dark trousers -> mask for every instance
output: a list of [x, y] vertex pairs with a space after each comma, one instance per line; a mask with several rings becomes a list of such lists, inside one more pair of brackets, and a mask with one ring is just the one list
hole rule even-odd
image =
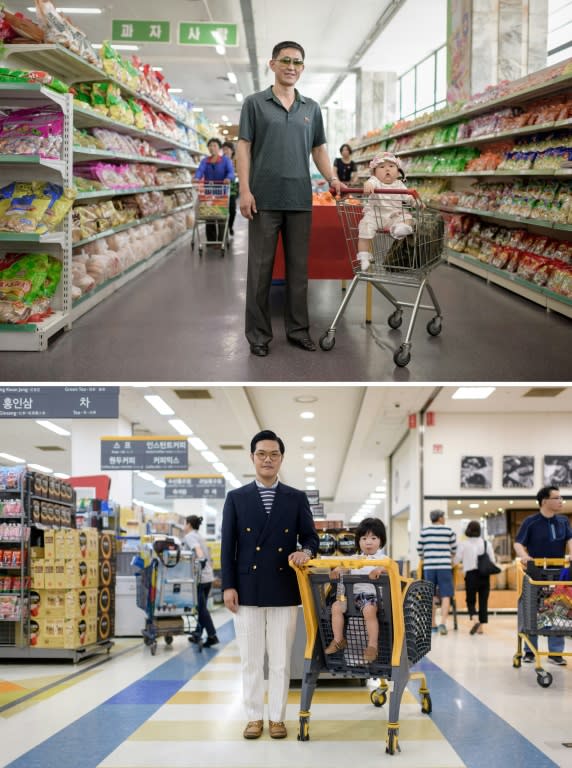
[[216, 635], [216, 630], [209, 611], [208, 612], [207, 603], [208, 597], [213, 582], [199, 583], [197, 597], [198, 619], [196, 627], [193, 633], [198, 637], [201, 637], [203, 629], [207, 631], [207, 636], [211, 637]]
[[476, 570], [467, 571], [465, 575], [466, 600], [469, 616], [474, 616], [477, 614], [476, 607], [476, 600], [478, 595], [478, 617], [479, 623], [483, 624], [488, 623], [488, 599], [490, 591], [490, 580], [489, 576], [483, 576]]
[[245, 335], [250, 344], [268, 344], [273, 337], [271, 323], [269, 300], [275, 254], [279, 232], [282, 236], [285, 260], [286, 298], [284, 311], [286, 335], [290, 338], [303, 338], [308, 335], [309, 323], [307, 301], [308, 275], [308, 256], [311, 225], [311, 211], [259, 211], [249, 223], [248, 263], [245, 323]]
[[235, 219], [236, 215], [237, 199], [237, 195], [230, 195], [229, 200], [229, 220], [228, 224], [229, 226], [229, 230], [232, 232]]

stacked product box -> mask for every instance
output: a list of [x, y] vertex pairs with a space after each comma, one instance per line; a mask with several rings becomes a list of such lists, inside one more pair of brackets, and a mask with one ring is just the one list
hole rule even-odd
[[114, 532], [104, 531], [99, 536], [98, 563], [98, 593], [97, 616], [97, 641], [105, 641], [114, 636], [115, 628], [115, 593], [116, 571], [116, 544]]

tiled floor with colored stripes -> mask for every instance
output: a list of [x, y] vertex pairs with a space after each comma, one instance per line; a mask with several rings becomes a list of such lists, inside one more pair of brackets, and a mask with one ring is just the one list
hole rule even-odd
[[411, 682], [404, 695], [400, 713], [399, 754], [391, 756], [385, 753], [388, 706], [374, 707], [369, 699], [373, 681], [362, 687], [348, 681], [323, 679], [312, 699], [309, 742], [297, 741], [300, 686], [294, 682], [289, 695], [286, 720], [290, 736], [284, 741], [271, 740], [266, 729], [260, 741], [246, 741], [241, 734], [245, 723], [241, 705], [239, 658], [232, 625], [225, 610], [215, 612], [221, 644], [200, 652], [183, 637], [176, 637], [171, 648], [161, 642], [154, 657], [143, 644], [119, 645], [110, 655], [77, 665], [0, 663], [0, 765], [15, 768], [177, 768], [192, 766], [214, 768], [323, 768], [347, 764], [368, 768], [395, 761], [402, 768], [493, 768], [497, 766], [572, 767], [572, 715], [572, 658], [567, 669], [545, 664], [553, 675], [553, 684], [544, 690], [537, 683], [533, 665], [513, 669], [512, 658], [516, 644], [515, 616], [493, 616], [485, 635], [469, 636], [467, 618], [459, 617], [459, 629], [434, 638], [431, 654], [418, 665], [426, 674], [434, 709], [430, 715], [421, 713], [417, 682]]

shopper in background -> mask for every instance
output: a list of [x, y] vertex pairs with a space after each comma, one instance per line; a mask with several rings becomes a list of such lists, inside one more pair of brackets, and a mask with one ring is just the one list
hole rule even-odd
[[186, 518], [184, 529], [184, 541], [185, 548], [194, 552], [201, 565], [201, 577], [197, 590], [198, 618], [196, 627], [189, 637], [189, 642], [199, 643], [204, 629], [208, 635], [203, 645], [208, 647], [219, 643], [213, 621], [207, 606], [208, 598], [214, 578], [213, 566], [209, 548], [199, 530], [204, 518], [193, 515]]
[[288, 736], [284, 722], [290, 675], [290, 658], [295, 632], [300, 596], [295, 572], [289, 565], [289, 560], [300, 566], [317, 553], [319, 542], [306, 494], [280, 482], [278, 476], [284, 454], [284, 443], [273, 431], [265, 430], [252, 437], [251, 458], [255, 471], [255, 481], [228, 493], [223, 510], [221, 552], [222, 582], [225, 606], [233, 613], [235, 630], [241, 657], [243, 700], [248, 722], [243, 734], [245, 739], [256, 739], [262, 735], [265, 690], [264, 677], [264, 659], [268, 655], [268, 712], [270, 737], [277, 739]]
[[[209, 140], [207, 144], [209, 155], [201, 160], [198, 168], [195, 174], [195, 181], [201, 181], [205, 183], [205, 191], [215, 193], [221, 191], [211, 185], [210, 190], [208, 182], [212, 182], [216, 184], [229, 184], [234, 180], [235, 176], [234, 167], [232, 162], [227, 156], [222, 153], [222, 143], [218, 138], [214, 137]], [[223, 233], [222, 227], [218, 221], [206, 221], [206, 236], [207, 242], [221, 242]]]
[[460, 542], [454, 562], [462, 562], [465, 584], [467, 608], [471, 622], [477, 616], [476, 603], [478, 594], [478, 619], [470, 629], [470, 634], [483, 634], [483, 624], [488, 623], [488, 601], [490, 590], [490, 576], [480, 574], [478, 568], [478, 557], [486, 551], [494, 564], [495, 556], [491, 544], [481, 537], [481, 527], [478, 521], [473, 520], [469, 522], [465, 531], [466, 540]]
[[334, 159], [334, 169], [340, 182], [347, 183], [356, 183], [357, 179], [357, 166], [355, 162], [351, 160], [352, 150], [349, 144], [345, 143], [338, 149], [342, 157]]
[[[236, 214], [236, 203], [239, 192], [238, 180], [235, 174], [235, 177], [231, 183], [230, 187], [229, 210], [229, 231], [232, 236], [234, 232], [233, 226]], [[234, 143], [228, 140], [222, 143], [223, 154], [233, 163], [233, 169], [234, 167], [234, 155], [235, 157]]]
[[451, 599], [454, 594], [454, 588], [452, 562], [457, 549], [456, 535], [452, 529], [445, 524], [445, 513], [441, 510], [434, 510], [430, 512], [430, 524], [422, 529], [417, 546], [417, 553], [423, 561], [423, 578], [432, 583], [439, 589], [441, 604], [441, 622], [437, 628], [435, 622], [436, 605], [434, 600], [432, 618], [432, 631], [436, 633], [437, 629], [442, 636], [447, 634], [447, 621]]
[[[563, 558], [567, 555], [572, 557], [572, 529], [566, 515], [559, 514], [563, 507], [563, 501], [559, 488], [553, 484], [540, 489], [536, 497], [539, 507], [539, 512], [526, 518], [521, 524], [515, 540], [514, 548], [517, 555], [525, 565], [536, 558]], [[566, 642], [564, 637], [548, 636], [548, 651], [556, 655], [547, 657], [551, 663], [563, 666], [567, 664], [562, 654]], [[534, 652], [525, 649], [523, 661], [529, 663], [535, 660]], [[528, 639], [537, 648], [537, 636], [528, 634]]]
[[274, 47], [269, 67], [274, 74], [274, 84], [263, 91], [250, 95], [245, 99], [241, 112], [236, 160], [240, 186], [240, 211], [248, 220], [248, 261], [245, 330], [251, 353], [258, 356], [267, 356], [272, 335], [269, 299], [277, 240], [280, 232], [284, 248], [286, 277], [285, 324], [288, 341], [306, 351], [316, 351], [316, 345], [310, 336], [307, 300], [309, 243], [312, 217], [312, 191], [309, 164], [310, 153], [320, 172], [339, 194], [341, 184], [334, 174], [328, 155], [320, 104], [298, 92], [295, 86], [304, 68], [305, 52], [300, 44], [285, 40]]

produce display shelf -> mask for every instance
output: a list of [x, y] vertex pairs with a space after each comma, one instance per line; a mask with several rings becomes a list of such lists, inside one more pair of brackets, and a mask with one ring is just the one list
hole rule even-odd
[[136, 219], [116, 227], [105, 230], [89, 237], [73, 243], [72, 246], [74, 249], [99, 239], [131, 228], [137, 226], [149, 223], [168, 215], [174, 214], [181, 211], [186, 210], [194, 206], [193, 202], [179, 207], [140, 219]]
[[29, 107], [45, 103], [46, 99], [55, 103], [62, 108], [67, 97], [67, 93], [61, 93], [38, 83], [16, 83], [8, 82], [1, 85], [3, 105], [10, 106], [11, 108], [20, 107]]
[[463, 213], [472, 214], [476, 216], [490, 218], [500, 221], [510, 221], [525, 225], [534, 226], [561, 231], [572, 231], [572, 225], [559, 223], [549, 220], [529, 218], [525, 218], [499, 212], [493, 212], [482, 209], [469, 208], [454, 206], [449, 206], [431, 205], [444, 213]]
[[565, 169], [544, 169], [512, 170], [504, 169], [484, 171], [473, 171], [451, 172], [440, 171], [428, 172], [418, 172], [412, 169], [407, 171], [407, 176], [417, 178], [426, 177], [430, 178], [455, 177], [470, 177], [493, 176], [528, 176], [551, 177], [556, 175], [561, 176], [572, 176], [572, 171]]
[[76, 202], [85, 200], [128, 195], [156, 191], [164, 191], [190, 188], [194, 185], [190, 182], [172, 185], [152, 186], [141, 187], [126, 189], [105, 189], [88, 192], [77, 193]]
[[49, 338], [70, 324], [69, 314], [61, 311], [54, 311], [48, 318], [37, 323], [14, 324], [0, 323], [0, 351], [41, 351], [46, 349]]
[[65, 171], [65, 164], [63, 160], [52, 158], [45, 158], [38, 155], [0, 155], [0, 165], [5, 166], [40, 166], [52, 169], [63, 175]]
[[[184, 167], [192, 170], [199, 166], [193, 163], [183, 162], [172, 159], [157, 157], [150, 157], [146, 156], [117, 153], [112, 150], [93, 149], [86, 147], [74, 146], [73, 151], [74, 161], [79, 162], [83, 160], [104, 159], [114, 159], [142, 163], [155, 164], [161, 166]], [[197, 152], [194, 150], [188, 150], [191, 152]]]
[[29, 243], [52, 244], [64, 245], [65, 233], [60, 231], [52, 232], [48, 232], [44, 234], [26, 233], [7, 231], [0, 231], [0, 246], [3, 242], [12, 243]]

